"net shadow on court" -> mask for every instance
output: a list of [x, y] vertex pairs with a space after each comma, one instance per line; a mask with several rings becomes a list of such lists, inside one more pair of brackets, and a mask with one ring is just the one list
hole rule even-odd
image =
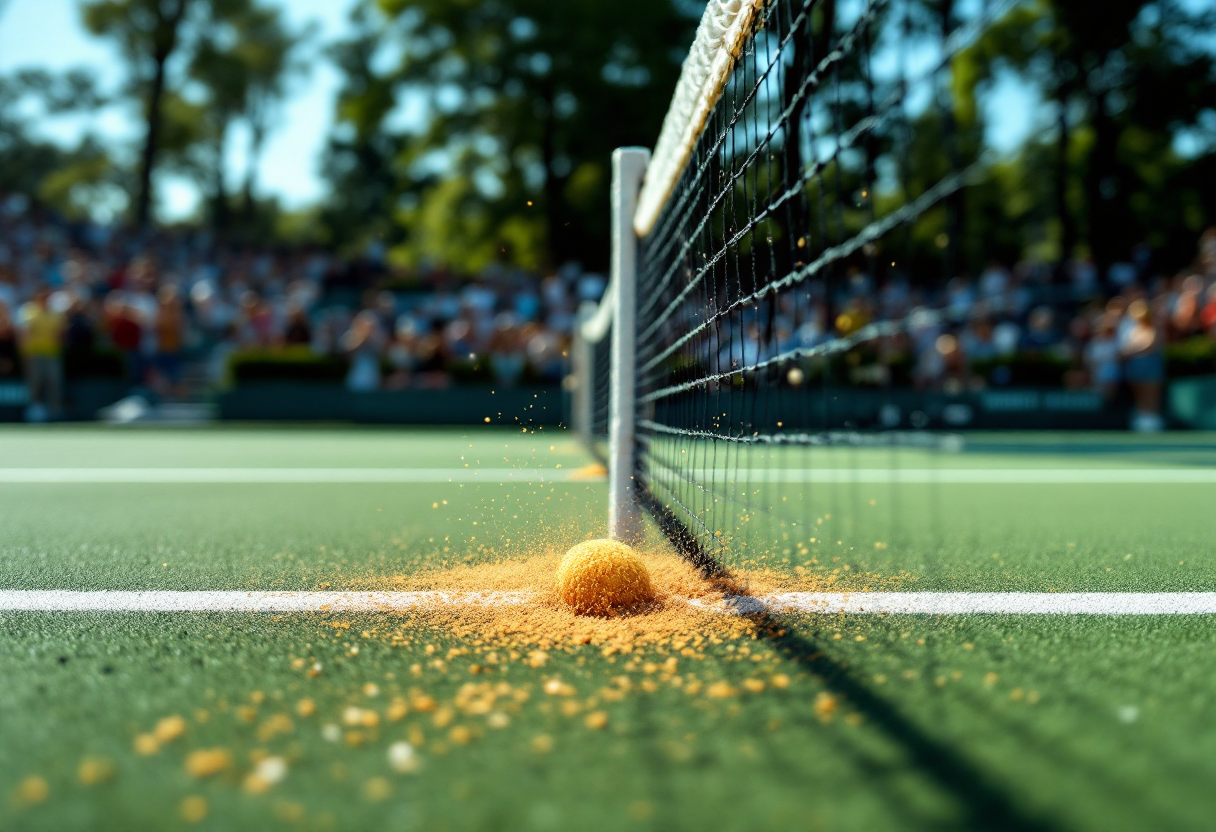
[[[840, 696], [907, 753], [910, 761], [956, 801], [964, 814], [959, 828], [970, 829], [1053, 832], [1063, 827], [1045, 817], [1026, 811], [1001, 785], [948, 745], [934, 738], [900, 713], [897, 707], [862, 682], [863, 674], [831, 655], [829, 645], [811, 636], [800, 634], [787, 618], [762, 609], [748, 614], [760, 625], [757, 633], [784, 656], [822, 681], [830, 691]], [[643, 504], [680, 555], [693, 564], [719, 589], [736, 598], [749, 598], [749, 591], [733, 579], [729, 568], [704, 549], [673, 512], [646, 491], [642, 491]]]

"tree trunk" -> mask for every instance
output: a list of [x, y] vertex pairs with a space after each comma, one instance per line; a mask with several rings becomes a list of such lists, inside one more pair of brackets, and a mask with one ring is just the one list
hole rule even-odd
[[143, 233], [148, 230], [151, 218], [152, 188], [152, 178], [159, 146], [161, 111], [165, 81], [165, 65], [168, 55], [157, 59], [148, 99], [146, 116], [147, 120], [145, 138], [142, 149], [135, 212], [135, 223], [139, 232]]
[[541, 143], [542, 161], [545, 171], [544, 196], [548, 263], [542, 264], [546, 267], [556, 266], [566, 258], [566, 252], [562, 237], [562, 194], [566, 178], [557, 176], [553, 171], [556, 155], [557, 135], [557, 120], [555, 110], [555, 89], [551, 80], [543, 90], [543, 99], [546, 105], [546, 111], [542, 127], [542, 139]]
[[1058, 262], [1061, 267], [1072, 257], [1076, 244], [1076, 228], [1068, 203], [1069, 167], [1069, 155], [1071, 136], [1067, 110], [1072, 86], [1061, 81], [1057, 86], [1057, 135], [1054, 192], [1055, 212], [1060, 228], [1060, 251]]
[[227, 120], [220, 126], [216, 149], [215, 168], [213, 172], [214, 182], [212, 224], [217, 240], [224, 241], [230, 225], [230, 208], [224, 178], [224, 161], [226, 145], [227, 127]]
[[166, 15], [163, 5], [153, 4], [159, 16], [157, 23], [153, 55], [155, 69], [149, 90], [146, 115], [147, 121], [145, 137], [141, 155], [135, 211], [135, 221], [138, 230], [143, 233], [150, 228], [153, 191], [153, 175], [159, 149], [162, 105], [166, 79], [166, 63], [177, 45], [179, 28], [190, 0], [179, 0]]
[[254, 220], [255, 208], [254, 188], [256, 183], [257, 171], [263, 149], [266, 134], [266, 130], [260, 118], [250, 117], [250, 138], [246, 174], [243, 185], [242, 218], [247, 227]]
[[1105, 279], [1107, 270], [1114, 258], [1115, 230], [1111, 224], [1113, 202], [1120, 196], [1117, 192], [1107, 192], [1108, 187], [1115, 184], [1115, 156], [1117, 137], [1114, 123], [1108, 109], [1109, 90], [1103, 89], [1094, 94], [1093, 103], [1092, 128], [1094, 135], [1093, 145], [1090, 153], [1086, 184], [1087, 230], [1087, 243], [1101, 279]]
[[[943, 277], [946, 282], [957, 276], [959, 267], [958, 254], [964, 233], [965, 205], [965, 188], [958, 188], [945, 199], [947, 219], [947, 240], [943, 260]], [[940, 103], [943, 128], [943, 135], [950, 171], [955, 174], [960, 171], [961, 163], [957, 120], [954, 113], [952, 92], [947, 90]], [[944, 0], [941, 6], [940, 31], [943, 46], [947, 43], [952, 27], [953, 0]], [[951, 80], [951, 75], [945, 75], [947, 81]]]

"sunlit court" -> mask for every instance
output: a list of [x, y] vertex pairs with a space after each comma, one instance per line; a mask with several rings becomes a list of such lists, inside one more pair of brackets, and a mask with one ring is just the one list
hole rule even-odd
[[1039, 0], [743, 0], [549, 3], [403, 0], [0, 0], [0, 829], [607, 830], [1118, 830], [1211, 828], [1216, 735], [1210, 728], [1216, 635], [1216, 11], [1189, 0], [1087, 5]]

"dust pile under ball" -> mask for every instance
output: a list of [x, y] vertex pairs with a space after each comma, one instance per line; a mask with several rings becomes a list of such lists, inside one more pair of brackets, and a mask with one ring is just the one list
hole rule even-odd
[[640, 557], [626, 544], [614, 540], [598, 539], [581, 542], [573, 547], [564, 555], [556, 571], [555, 588], [558, 598], [573, 612], [580, 615], [609, 616], [653, 601], [655, 596], [648, 569]]

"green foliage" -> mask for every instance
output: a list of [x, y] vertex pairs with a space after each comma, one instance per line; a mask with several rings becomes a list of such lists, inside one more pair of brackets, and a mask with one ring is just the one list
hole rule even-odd
[[341, 382], [348, 372], [348, 361], [339, 357], [317, 355], [306, 346], [269, 349], [245, 350], [233, 353], [230, 357], [228, 365], [230, 378], [236, 384], [255, 382], [276, 381]]
[[[574, 259], [602, 267], [607, 245], [607, 162], [615, 146], [652, 143], [668, 103], [698, 13], [668, 0], [629, 0], [611, 5], [591, 0], [510, 0], [494, 3], [439, 0], [384, 0], [357, 11], [355, 36], [335, 52], [347, 80], [338, 105], [339, 126], [331, 146], [329, 166], [335, 192], [334, 219], [346, 219], [335, 235], [353, 245], [375, 236], [393, 242], [397, 259], [412, 263], [439, 259], [459, 269], [476, 269], [493, 258], [531, 267]], [[404, 129], [392, 130], [387, 125], [399, 101], [409, 102], [422, 115]], [[395, 67], [378, 72], [372, 58], [387, 51], [399, 54]]]
[[1165, 352], [1167, 376], [1171, 378], [1216, 375], [1216, 342], [1205, 336], [1196, 336], [1185, 341], [1166, 345]]
[[1012, 387], [1058, 388], [1062, 386], [1064, 377], [1070, 366], [1069, 361], [1049, 355], [1022, 353], [972, 363], [972, 373], [991, 382], [997, 369], [1002, 369], [1006, 379], [1005, 384]]

